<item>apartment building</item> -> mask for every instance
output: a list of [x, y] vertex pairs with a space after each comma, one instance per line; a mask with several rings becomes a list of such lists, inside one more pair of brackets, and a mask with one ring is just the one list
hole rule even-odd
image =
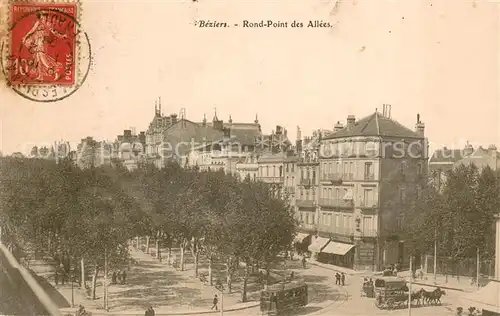
[[425, 126], [418, 115], [414, 131], [390, 118], [390, 105], [384, 105], [382, 114], [378, 111], [358, 121], [350, 114], [345, 125], [337, 124], [334, 133], [321, 139], [321, 145], [319, 153], [319, 188], [317, 236], [309, 248], [319, 260], [342, 266], [358, 269], [377, 269], [386, 264], [404, 262], [404, 245], [399, 237], [404, 211], [408, 206], [411, 199], [417, 198], [427, 174], [427, 143], [424, 133]]
[[463, 149], [450, 149], [445, 147], [435, 150], [429, 161], [429, 181], [438, 191], [442, 191], [444, 185], [446, 181], [447, 172], [462, 164], [466, 165], [471, 164], [475, 164], [480, 170], [485, 167], [488, 166], [494, 170], [498, 170], [500, 166], [500, 154], [494, 144], [490, 144], [486, 149], [481, 146], [474, 148], [473, 145], [467, 142]]

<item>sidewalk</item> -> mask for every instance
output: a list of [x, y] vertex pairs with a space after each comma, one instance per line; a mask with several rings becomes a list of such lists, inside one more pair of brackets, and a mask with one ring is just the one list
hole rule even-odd
[[[356, 270], [343, 267], [337, 266], [331, 264], [327, 264], [319, 262], [311, 258], [306, 258], [306, 264], [311, 264], [336, 272], [344, 273], [347, 275], [354, 276], [369, 275], [373, 275], [377, 273], [367, 270]], [[294, 258], [298, 258], [298, 260], [302, 260], [303, 256], [298, 255], [294, 255]]]
[[[461, 277], [458, 279], [455, 277], [449, 275], [447, 279], [445, 275], [436, 275], [436, 282], [434, 282], [434, 276], [431, 274], [424, 274], [424, 279], [413, 279], [411, 284], [433, 287], [439, 287], [442, 289], [465, 292], [474, 292], [478, 290], [478, 287], [474, 285], [471, 285], [471, 281], [470, 277]], [[403, 271], [397, 275], [409, 279], [409, 271]]]
[[[126, 284], [109, 285], [108, 290], [108, 302], [109, 312], [103, 311], [103, 293], [102, 276], [97, 283], [96, 294], [97, 300], [89, 300], [84, 292], [76, 283], [72, 290], [71, 285], [55, 286], [53, 280], [53, 268], [50, 262], [30, 262], [30, 268], [46, 281], [47, 285], [64, 298], [67, 302], [71, 303], [72, 292], [75, 306], [82, 305], [94, 315], [143, 315], [146, 308], [151, 306], [155, 309], [156, 315], [191, 315], [210, 314], [219, 312], [210, 310], [215, 293], [219, 296], [219, 308], [221, 304], [221, 294], [212, 287], [202, 284], [199, 279], [187, 276], [186, 272], [178, 271], [164, 263], [160, 263], [150, 255], [137, 251], [131, 250], [131, 254], [137, 262], [128, 273]], [[245, 314], [258, 306], [259, 302], [238, 303], [240, 299], [239, 293], [224, 294], [223, 303], [225, 311], [232, 311], [245, 310]], [[62, 314], [74, 313], [78, 307], [72, 307], [60, 308]]]

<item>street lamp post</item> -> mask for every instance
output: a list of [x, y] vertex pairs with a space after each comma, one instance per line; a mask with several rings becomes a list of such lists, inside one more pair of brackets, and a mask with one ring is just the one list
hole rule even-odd
[[413, 274], [412, 265], [413, 257], [414, 256], [410, 255], [410, 264], [409, 268], [410, 272], [409, 277], [409, 287], [408, 300], [408, 315], [411, 316], [411, 310], [412, 292], [412, 278]]
[[71, 272], [71, 264], [70, 266], [70, 270], [71, 274], [70, 272], [71, 282], [71, 307], [74, 307], [75, 303], [74, 305], [74, 282], [73, 284], [74, 280], [74, 268]]

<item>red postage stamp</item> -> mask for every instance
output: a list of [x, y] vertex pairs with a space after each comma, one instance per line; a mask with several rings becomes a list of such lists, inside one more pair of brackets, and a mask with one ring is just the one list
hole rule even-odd
[[12, 19], [15, 23], [11, 33], [11, 53], [14, 64], [10, 76], [11, 84], [29, 84], [52, 83], [60, 85], [72, 85], [75, 81], [75, 72], [76, 34], [77, 29], [75, 19], [77, 12], [77, 3], [60, 4], [56, 3], [42, 4], [31, 4], [16, 3], [11, 6]]
[[[80, 9], [78, 1], [31, 1], [15, 0], [10, 2], [10, 30], [8, 48], [2, 47], [4, 58], [2, 67], [11, 87], [19, 94], [31, 100], [47, 102], [56, 101], [68, 96], [77, 90], [83, 82], [90, 67], [90, 45], [87, 34], [82, 31], [79, 21]], [[82, 69], [82, 52], [85, 65]], [[80, 46], [86, 44], [84, 48]]]

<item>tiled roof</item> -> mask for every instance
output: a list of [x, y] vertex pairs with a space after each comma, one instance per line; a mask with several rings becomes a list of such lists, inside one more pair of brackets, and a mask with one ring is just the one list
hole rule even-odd
[[445, 147], [446, 148], [437, 149], [433, 154], [429, 161], [429, 163], [443, 163], [447, 162], [449, 163], [453, 163], [461, 159], [462, 157], [463, 150], [459, 149], [449, 149]]
[[423, 138], [419, 134], [390, 118], [383, 116], [380, 112], [376, 112], [354, 123], [354, 125], [350, 128], [347, 126], [341, 130], [325, 137], [327, 139], [339, 138], [357, 136], [389, 136], [394, 137], [417, 138]]

